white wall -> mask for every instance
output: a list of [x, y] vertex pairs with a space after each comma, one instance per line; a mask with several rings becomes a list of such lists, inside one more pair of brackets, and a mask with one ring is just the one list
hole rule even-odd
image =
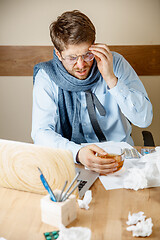
[[111, 45], [150, 44], [159, 44], [160, 40], [160, 0], [96, 0], [98, 1], [90, 0], [83, 0], [79, 1], [73, 0], [18, 0], [0, 0], [0, 45], [47, 45], [51, 44], [48, 28], [52, 20], [55, 20], [58, 15], [67, 10], [79, 9], [89, 16], [97, 28], [97, 41], [106, 42]]
[[32, 77], [19, 77], [15, 76], [17, 77], [1, 77], [0, 80], [0, 138], [20, 141], [27, 142], [31, 142], [30, 131], [31, 133], [32, 109]]
[[[83, 0], [79, 1], [73, 0], [62, 1], [48, 0], [0, 0], [0, 45], [51, 45], [49, 34], [49, 25], [59, 15], [63, 12], [68, 10], [79, 9], [90, 17], [97, 29], [97, 42], [103, 42], [112, 45], [127, 45], [160, 44], [160, 0], [101, 0], [97, 1], [91, 0]], [[31, 128], [32, 96], [32, 77], [0, 77], [0, 138], [10, 139], [22, 141], [31, 142], [30, 134]], [[160, 88], [160, 76], [156, 77], [140, 77], [147, 90], [154, 107], [154, 121], [149, 129], [153, 132], [157, 145], [160, 145], [160, 128], [159, 124], [160, 114], [160, 109], [158, 105], [160, 101], [160, 96], [158, 92]], [[142, 138], [140, 134], [140, 129], [134, 128], [133, 135], [136, 145], [140, 145]]]

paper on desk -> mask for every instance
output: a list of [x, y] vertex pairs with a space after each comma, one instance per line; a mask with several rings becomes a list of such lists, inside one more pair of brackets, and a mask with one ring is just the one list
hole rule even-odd
[[[125, 142], [120, 142], [109, 141], [105, 142], [97, 142], [93, 144], [97, 145], [102, 148], [107, 147], [111, 147], [113, 150], [114, 146], [115, 148], [118, 147], [123, 148], [121, 149], [126, 148], [131, 148], [129, 149], [134, 148], [132, 146]], [[89, 145], [92, 143], [83, 143], [80, 145], [87, 146], [85, 145]]]
[[[125, 169], [124, 165], [123, 168], [117, 172], [114, 173], [110, 175], [104, 176], [100, 176], [99, 178], [106, 190], [116, 189], [121, 188], [123, 188], [122, 181], [123, 176], [125, 173], [124, 169]], [[103, 148], [103, 147], [107, 146], [107, 147], [111, 146], [112, 148], [114, 147], [118, 147], [116, 146], [123, 148], [131, 148], [129, 149], [133, 148], [132, 146], [125, 142], [118, 142], [108, 141], [110, 142], [100, 143], [96, 143], [98, 146]], [[125, 161], [124, 164], [125, 166]]]
[[[112, 174], [110, 174], [106, 176], [100, 176], [99, 178], [106, 190], [117, 189], [124, 188], [125, 182], [128, 178], [129, 174], [132, 170], [135, 171], [135, 168], [140, 169], [137, 171], [137, 175], [139, 171], [139, 179], [141, 179], [141, 185], [137, 186], [136, 187], [137, 183], [133, 181], [128, 188], [138, 190], [138, 189], [146, 187], [146, 182], [144, 183], [142, 176], [145, 171], [146, 176], [148, 176], [147, 179], [147, 187], [155, 187], [160, 186], [160, 175], [158, 171], [158, 164], [160, 161], [157, 161], [157, 166], [153, 164], [153, 160], [151, 165], [150, 156], [152, 156], [156, 159], [156, 153], [151, 153], [137, 159], [125, 159], [124, 164], [121, 170]], [[112, 146], [124, 148], [132, 148], [132, 146], [127, 143], [123, 142], [107, 142], [105, 143], [100, 143], [96, 144], [103, 148], [103, 145], [108, 146]], [[133, 182], [136, 185], [134, 186], [133, 187]], [[160, 156], [160, 150], [159, 152], [159, 158]], [[146, 158], [147, 159], [149, 160], [147, 162]]]

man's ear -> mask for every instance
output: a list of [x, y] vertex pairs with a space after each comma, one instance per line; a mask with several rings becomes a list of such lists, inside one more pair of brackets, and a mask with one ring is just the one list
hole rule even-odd
[[62, 61], [62, 58], [58, 50], [55, 48], [55, 52], [60, 61]]

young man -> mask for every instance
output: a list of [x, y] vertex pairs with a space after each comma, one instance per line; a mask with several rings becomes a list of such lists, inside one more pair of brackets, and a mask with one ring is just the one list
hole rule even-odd
[[[93, 143], [101, 141], [125, 141], [133, 146], [133, 141], [131, 137], [131, 123], [140, 127], [146, 127], [150, 125], [152, 120], [152, 105], [142, 84], [137, 75], [130, 65], [120, 54], [110, 51], [106, 44], [99, 43], [95, 43], [95, 27], [87, 16], [76, 10], [63, 13], [57, 20], [50, 25], [50, 34], [54, 47], [54, 56], [51, 61], [39, 64], [35, 66], [34, 71], [33, 109], [32, 137], [35, 144], [44, 145], [57, 148], [63, 148], [71, 150], [75, 161], [79, 162], [91, 169], [102, 174], [107, 174], [115, 171], [117, 166], [113, 160], [98, 157], [96, 153], [101, 154], [106, 154], [102, 149]], [[91, 143], [90, 145], [82, 147], [80, 144], [86, 142]]]

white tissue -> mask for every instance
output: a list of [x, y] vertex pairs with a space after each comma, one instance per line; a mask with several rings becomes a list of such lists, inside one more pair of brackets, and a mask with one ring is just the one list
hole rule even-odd
[[155, 152], [148, 154], [144, 155], [141, 159], [141, 161], [144, 165], [143, 169], [141, 169], [144, 173], [147, 180], [147, 187], [158, 186], [160, 186], [160, 152], [158, 148], [156, 148], [156, 152]]
[[89, 209], [89, 206], [88, 206], [92, 199], [92, 192], [93, 191], [90, 190], [86, 191], [86, 192], [84, 196], [83, 200], [78, 199], [78, 203], [80, 208], [83, 208], [87, 210]]
[[156, 163], [148, 162], [147, 162], [144, 168], [144, 173], [147, 179], [150, 180], [151, 178], [151, 180], [155, 179], [160, 178], [160, 174], [158, 168], [157, 169], [157, 165]]
[[65, 228], [64, 225], [60, 225], [60, 229], [59, 236], [57, 240], [84, 240], [84, 239], [86, 240], [90, 240], [91, 238], [91, 230], [89, 228], [83, 227], [77, 227]]
[[138, 168], [132, 168], [128, 169], [129, 174], [125, 177], [124, 182], [124, 188], [128, 189], [132, 189], [137, 191], [139, 189], [143, 189], [147, 187], [147, 180], [145, 174], [143, 170]]
[[141, 162], [149, 162], [156, 163], [158, 159], [159, 162], [160, 160], [160, 146], [158, 149], [157, 146], [155, 150], [157, 151], [147, 154], [145, 154], [145, 155], [141, 157]]
[[5, 238], [1, 237], [0, 236], [0, 240], [7, 240]]
[[160, 152], [160, 146], [156, 146], [158, 147], [155, 147], [155, 151], [158, 152]]
[[152, 220], [153, 219], [149, 218], [145, 220], [143, 220], [139, 222], [135, 225], [130, 225], [132, 226], [127, 227], [127, 231], [132, 231], [133, 238], [134, 237], [140, 237], [138, 236], [143, 237], [150, 236], [152, 232], [152, 227], [153, 225]]
[[146, 216], [142, 215], [145, 213], [141, 211], [137, 213], [133, 213], [132, 216], [129, 211], [128, 220], [126, 223], [128, 225], [130, 225], [137, 224], [139, 220], [140, 221], [145, 220]]
[[156, 151], [155, 152], [144, 155], [137, 164], [141, 164], [140, 168], [130, 168], [129, 167], [128, 172], [124, 179], [124, 188], [138, 190], [138, 189], [142, 189], [148, 187], [156, 186], [160, 186], [160, 149], [156, 147]]

